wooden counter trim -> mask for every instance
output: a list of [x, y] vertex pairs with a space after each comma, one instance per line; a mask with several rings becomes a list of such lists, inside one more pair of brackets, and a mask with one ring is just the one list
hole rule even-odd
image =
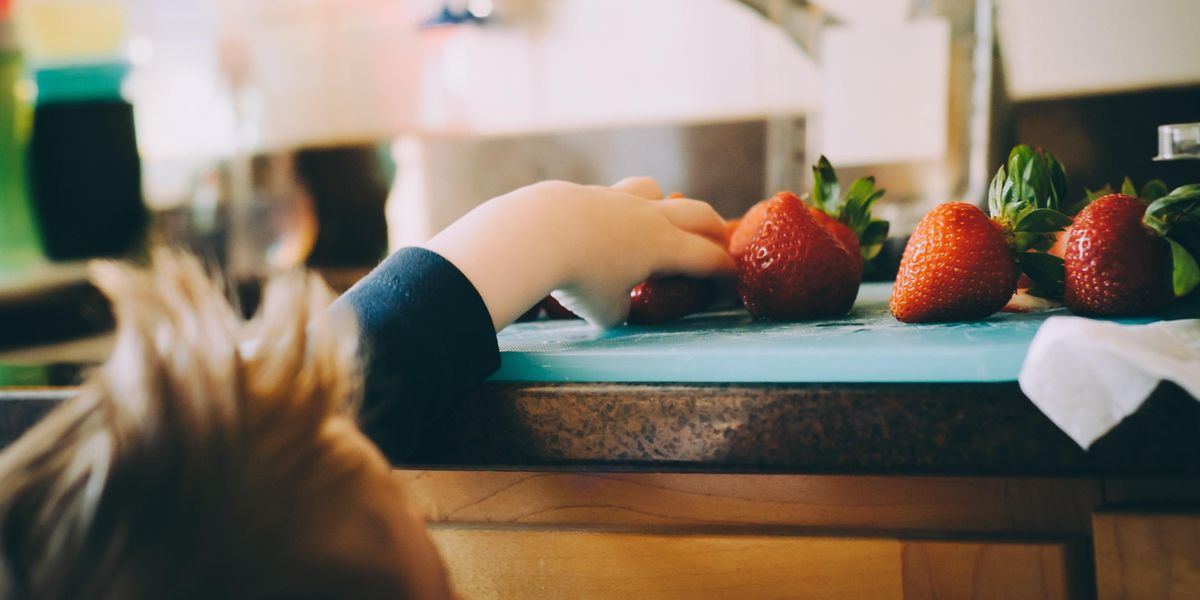
[[715, 527], [752, 528], [766, 526], [869, 532], [941, 533], [946, 532], [1019, 532], [1025, 534], [1088, 535], [1091, 510], [1102, 502], [1100, 481], [1082, 479], [757, 475], [665, 473], [602, 473], [397, 470], [395, 474], [421, 510], [433, 523], [538, 525], [559, 527], [692, 528], [711, 530]]

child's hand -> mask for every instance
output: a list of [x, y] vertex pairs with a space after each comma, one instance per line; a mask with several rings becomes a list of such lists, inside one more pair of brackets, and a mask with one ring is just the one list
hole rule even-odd
[[537, 183], [488, 201], [434, 237], [425, 247], [443, 256], [463, 272], [483, 297], [498, 331], [552, 291], [567, 307], [594, 324], [607, 327], [621, 324], [629, 311], [629, 290], [652, 274], [674, 273], [702, 277], [732, 273], [736, 265], [725, 249], [724, 222], [707, 203], [688, 199], [658, 200], [663, 194], [652, 178], [629, 178], [612, 187], [586, 186], [556, 181]]

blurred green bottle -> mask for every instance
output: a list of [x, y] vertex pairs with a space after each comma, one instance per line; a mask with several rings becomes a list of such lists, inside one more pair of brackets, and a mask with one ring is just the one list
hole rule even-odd
[[0, 269], [12, 269], [38, 262], [42, 256], [39, 238], [32, 215], [27, 189], [24, 157], [31, 113], [28, 94], [21, 94], [24, 72], [11, 16], [11, 4], [9, 0], [0, 0]]

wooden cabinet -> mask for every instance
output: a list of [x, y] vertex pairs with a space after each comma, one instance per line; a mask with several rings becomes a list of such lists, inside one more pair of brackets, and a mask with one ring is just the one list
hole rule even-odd
[[1069, 543], [1042, 542], [1025, 543], [942, 541], [906, 541], [903, 546], [903, 570], [904, 598], [908, 600], [972, 599], [977, 600], [1046, 600], [1084, 597], [1090, 588], [1086, 575], [1085, 554], [1079, 542]]
[[1080, 597], [1085, 586], [1071, 556], [1078, 551], [1070, 543], [1046, 541], [1033, 543], [944, 541], [790, 535], [731, 535], [526, 529], [522, 528], [475, 528], [439, 525], [431, 531], [447, 562], [457, 591], [472, 599], [601, 599], [626, 600], [631, 598], [730, 599], [877, 599], [914, 600], [968, 599], [991, 600], [1063, 600]]
[[702, 535], [625, 533], [621, 532], [512, 529], [475, 529], [441, 526], [433, 529], [434, 538], [447, 561], [456, 590], [468, 599], [607, 599], [620, 600], [662, 598], [697, 599], [746, 599], [771, 598], [824, 599], [903, 598], [901, 544], [895, 540], [749, 535]]
[[784, 598], [1066, 600], [1093, 596], [1087, 538], [1090, 510], [1101, 500], [1101, 485], [1090, 480], [917, 477], [749, 475], [637, 473], [434, 471], [398, 471], [411, 496], [431, 521], [432, 533], [446, 560], [457, 589], [467, 598], [541, 599]]
[[1180, 600], [1200, 598], [1200, 511], [1154, 511], [1130, 509], [1103, 509], [1095, 514], [1093, 522], [1098, 595], [1099, 600]]

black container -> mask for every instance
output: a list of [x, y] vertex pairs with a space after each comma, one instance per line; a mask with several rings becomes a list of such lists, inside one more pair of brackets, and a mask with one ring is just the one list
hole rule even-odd
[[120, 97], [119, 90], [125, 67], [118, 65], [104, 65], [93, 67], [73, 67], [38, 72], [39, 98], [34, 114], [28, 153], [30, 191], [40, 227], [45, 256], [53, 260], [70, 260], [123, 255], [135, 248], [142, 240], [148, 218], [141, 191], [141, 177], [132, 106]]

